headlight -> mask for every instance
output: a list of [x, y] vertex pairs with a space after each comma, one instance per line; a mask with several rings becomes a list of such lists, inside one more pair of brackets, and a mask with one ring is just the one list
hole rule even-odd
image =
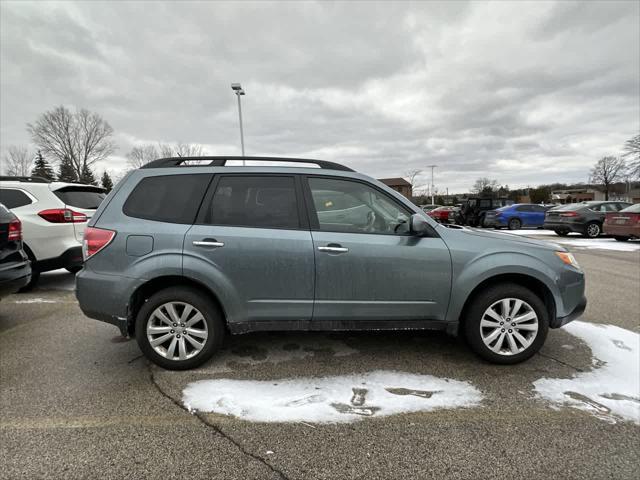
[[578, 263], [572, 253], [566, 252], [556, 251], [555, 254], [561, 259], [563, 263], [567, 264], [579, 269], [580, 267]]

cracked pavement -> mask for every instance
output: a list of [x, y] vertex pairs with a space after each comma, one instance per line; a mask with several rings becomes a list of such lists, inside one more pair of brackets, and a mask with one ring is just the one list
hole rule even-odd
[[[640, 470], [640, 427], [629, 422], [608, 423], [575, 408], [554, 408], [533, 395], [532, 382], [543, 377], [563, 378], [592, 368], [591, 352], [584, 343], [563, 331], [551, 331], [542, 352], [524, 364], [505, 368], [480, 362], [460, 342], [437, 332], [345, 333], [263, 333], [227, 338], [224, 352], [194, 372], [168, 372], [146, 363], [135, 342], [122, 339], [114, 327], [84, 318], [74, 299], [71, 275], [56, 272], [44, 275], [41, 285], [31, 293], [11, 296], [0, 301], [0, 453], [3, 465], [0, 478], [187, 478], [191, 479], [426, 478], [636, 478]], [[469, 381], [485, 394], [480, 407], [402, 414], [343, 424], [279, 423], [254, 423], [214, 414], [188, 412], [182, 405], [182, 389], [192, 381], [217, 378], [256, 380], [359, 374], [379, 370], [394, 370]], [[586, 272], [589, 306], [582, 320], [616, 325], [636, 332], [640, 331], [640, 253], [573, 249]], [[50, 300], [56, 303], [14, 303], [30, 299]]]

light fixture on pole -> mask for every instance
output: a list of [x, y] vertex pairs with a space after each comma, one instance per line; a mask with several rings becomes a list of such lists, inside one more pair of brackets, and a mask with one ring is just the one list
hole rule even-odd
[[430, 191], [431, 189], [431, 195], [432, 205], [436, 204], [435, 203], [434, 198], [434, 169], [439, 166], [435, 165], [429, 165], [426, 167], [431, 168], [431, 186]]
[[[241, 150], [243, 158], [245, 153], [243, 133], [243, 126], [241, 105], [241, 101], [240, 97], [246, 94], [242, 87], [240, 83], [232, 83], [231, 87], [237, 97], [238, 102], [239, 122], [240, 128]], [[243, 159], [243, 165], [245, 165], [245, 160]]]

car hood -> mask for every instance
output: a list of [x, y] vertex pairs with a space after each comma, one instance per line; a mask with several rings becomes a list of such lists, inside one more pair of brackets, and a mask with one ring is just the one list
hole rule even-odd
[[537, 240], [531, 238], [504, 232], [489, 231], [480, 229], [466, 227], [458, 228], [449, 228], [445, 226], [440, 227], [448, 232], [443, 236], [458, 235], [465, 235], [473, 237], [479, 237], [514, 246], [518, 245], [525, 246], [525, 245], [534, 246], [548, 250], [559, 251], [566, 251], [566, 249], [560, 245], [553, 242]]

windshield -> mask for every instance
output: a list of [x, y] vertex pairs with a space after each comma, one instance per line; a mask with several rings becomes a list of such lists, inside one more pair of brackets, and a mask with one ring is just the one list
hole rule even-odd
[[106, 195], [102, 190], [96, 187], [65, 187], [52, 192], [66, 205], [84, 209], [97, 209], [100, 204]]

